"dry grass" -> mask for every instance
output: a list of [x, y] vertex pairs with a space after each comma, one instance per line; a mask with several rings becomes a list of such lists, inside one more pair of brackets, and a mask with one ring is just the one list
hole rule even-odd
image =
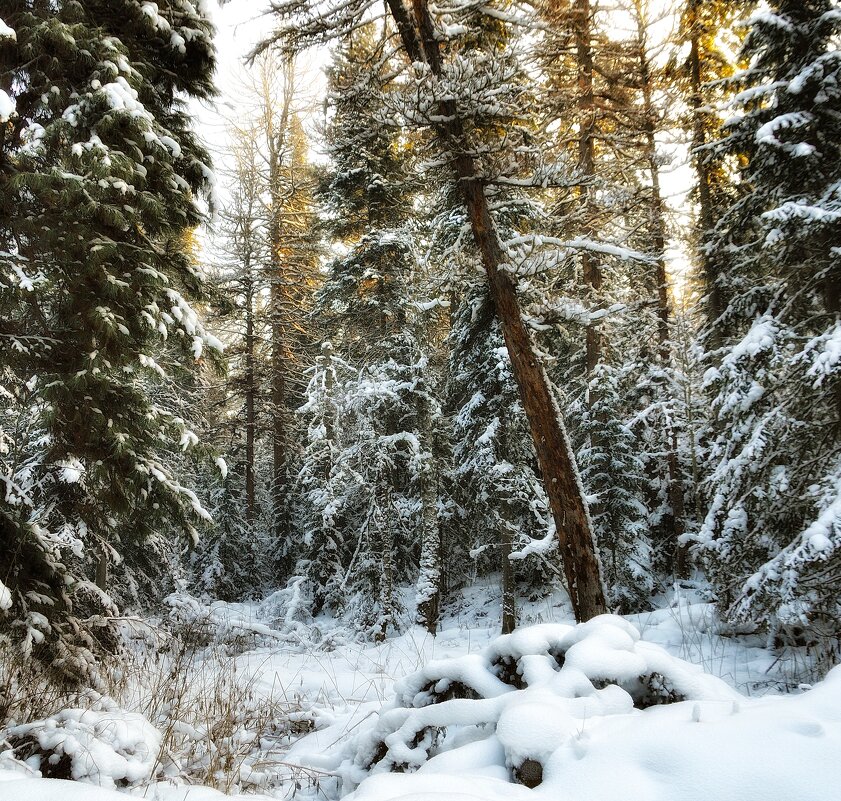
[[[215, 642], [209, 631], [213, 621], [194, 620], [189, 630], [167, 631], [154, 629], [138, 618], [121, 621], [126, 645], [119, 659], [101, 668], [99, 689], [76, 689], [54, 685], [10, 649], [0, 647], [0, 731], [14, 724], [47, 719], [65, 708], [134, 712], [142, 714], [162, 735], [161, 745], [150, 780], [209, 785], [224, 792], [265, 791], [281, 787], [291, 791], [304, 786], [317, 788], [324, 777], [289, 764], [284, 758], [290, 744], [313, 728], [312, 714], [297, 697], [289, 698], [283, 686], [262, 682], [257, 671], [245, 670], [237, 654], [252, 642]], [[7, 742], [1, 751], [16, 744]]]

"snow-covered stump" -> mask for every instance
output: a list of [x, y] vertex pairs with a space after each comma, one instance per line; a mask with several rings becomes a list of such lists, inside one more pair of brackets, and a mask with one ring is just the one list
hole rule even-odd
[[342, 765], [345, 782], [352, 787], [373, 773], [416, 771], [434, 759], [443, 768], [449, 753], [468, 745], [472, 751], [483, 751], [482, 759], [499, 761], [508, 779], [531, 788], [542, 784], [546, 765], [556, 750], [580, 737], [588, 720], [629, 714], [655, 706], [690, 701], [720, 701], [732, 706], [741, 697], [721, 679], [705, 674], [700, 668], [670, 655], [659, 646], [641, 641], [638, 630], [620, 617], [603, 615], [576, 626], [548, 624], [525, 628], [498, 638], [482, 654], [432, 662], [395, 684], [396, 696], [381, 712], [375, 725], [356, 740], [352, 756]]

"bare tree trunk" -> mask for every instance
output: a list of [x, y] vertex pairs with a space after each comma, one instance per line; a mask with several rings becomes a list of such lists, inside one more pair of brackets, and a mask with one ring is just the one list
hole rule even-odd
[[705, 252], [705, 245], [715, 224], [713, 207], [711, 170], [701, 149], [706, 142], [701, 70], [700, 39], [702, 34], [698, 11], [703, 0], [690, 0], [688, 9], [690, 30], [690, 92], [689, 103], [693, 117], [693, 134], [692, 139], [693, 161], [698, 183], [699, 220], [700, 224], [698, 255], [707, 293], [708, 341], [713, 350], [722, 345], [720, 327], [717, 322], [724, 311], [724, 300], [717, 280], [718, 274], [715, 265]]
[[[452, 101], [442, 101], [441, 116], [452, 121], [436, 126], [436, 132], [444, 148], [453, 153], [453, 166], [469, 218], [472, 232], [486, 272], [489, 287], [528, 420], [545, 487], [556, 525], [568, 591], [576, 619], [585, 620], [606, 611], [605, 593], [592, 527], [569, 440], [547, 376], [537, 357], [521, 313], [514, 280], [511, 275], [500, 268], [507, 260], [491, 215], [481, 180], [477, 177], [473, 158], [461, 149], [464, 133]], [[401, 0], [386, 0], [411, 62], [426, 62], [435, 75], [442, 74], [439, 47], [425, 0], [413, 0], [414, 23]]]
[[[658, 358], [664, 366], [672, 364], [673, 358], [670, 331], [671, 310], [668, 281], [665, 262], [666, 231], [656, 149], [656, 129], [651, 68], [648, 56], [645, 11], [640, 1], [636, 0], [635, 7], [637, 18], [640, 73], [643, 101], [645, 152], [651, 184], [649, 217], [652, 245], [656, 258], [654, 275], [657, 301]], [[669, 486], [668, 495], [672, 513], [671, 538], [675, 545], [675, 572], [680, 577], [685, 577], [687, 570], [687, 546], [678, 544], [685, 531], [685, 501], [677, 453], [677, 432], [672, 428], [665, 433], [669, 439], [669, 448], [666, 455]]]
[[[271, 359], [272, 369], [271, 389], [272, 427], [272, 500], [274, 524], [276, 534], [281, 535], [284, 529], [283, 521], [286, 496], [286, 433], [284, 416], [286, 391], [284, 349], [282, 324], [275, 320], [272, 326], [272, 355]], [[273, 285], [271, 296], [272, 305], [279, 302], [277, 298], [278, 294]]]
[[421, 549], [417, 613], [417, 622], [426, 628], [431, 635], [436, 633], [439, 621], [442, 577], [441, 564], [441, 537], [437, 509], [438, 488], [437, 483], [437, 472], [432, 464], [425, 466], [421, 479], [422, 525], [423, 525]]
[[502, 576], [502, 595], [501, 634], [509, 634], [516, 628], [516, 590], [514, 572], [510, 557], [513, 549], [513, 532], [510, 524], [504, 524], [500, 533], [500, 564]]
[[246, 505], [246, 522], [249, 526], [253, 524], [255, 517], [255, 448], [256, 426], [255, 399], [256, 394], [255, 377], [255, 342], [254, 319], [254, 284], [250, 256], [245, 266], [246, 272], [246, 325], [245, 348], [246, 385], [245, 390], [246, 425], [245, 483]]
[[294, 68], [291, 59], [284, 62], [284, 94], [278, 121], [271, 109], [271, 96], [266, 93], [266, 138], [268, 146], [269, 190], [271, 201], [269, 227], [269, 237], [271, 280], [270, 296], [271, 314], [271, 361], [272, 459], [272, 502], [275, 534], [282, 537], [285, 528], [284, 513], [286, 502], [286, 436], [285, 417], [287, 353], [286, 333], [284, 329], [282, 312], [285, 299], [283, 288], [284, 279], [282, 213], [283, 205], [281, 168], [286, 145], [294, 83]]
[[422, 534], [420, 564], [417, 597], [417, 622], [425, 627], [430, 634], [435, 634], [438, 626], [442, 588], [442, 549], [441, 534], [438, 516], [438, 474], [432, 416], [432, 402], [427, 396], [428, 392], [424, 378], [420, 376], [418, 383], [418, 390], [421, 395], [421, 408], [419, 412], [419, 429], [423, 438], [427, 445], [427, 461], [423, 466], [420, 474], [422, 514]]
[[380, 600], [382, 612], [380, 623], [380, 629], [376, 634], [376, 639], [380, 641], [384, 640], [388, 633], [389, 629], [393, 627], [395, 622], [395, 558], [394, 551], [395, 545], [393, 531], [385, 517], [386, 508], [391, 505], [388, 492], [383, 490], [384, 484], [382, 478], [377, 480], [376, 497], [376, 502], [379, 513], [374, 516], [376, 530], [375, 535], [378, 541], [380, 550], [382, 575], [380, 586]]
[[[333, 404], [333, 392], [335, 376], [332, 364], [333, 350], [332, 343], [326, 341], [321, 344], [321, 357], [323, 362], [325, 389], [325, 412], [323, 421], [325, 430], [325, 438], [331, 446], [335, 439], [335, 412]], [[325, 479], [329, 474], [329, 470], [332, 465], [328, 465]]]

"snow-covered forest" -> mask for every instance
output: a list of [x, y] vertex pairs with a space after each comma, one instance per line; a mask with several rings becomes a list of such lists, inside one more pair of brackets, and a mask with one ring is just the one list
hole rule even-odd
[[371, 801], [832, 801], [841, 791], [841, 433], [841, 1], [825, 0], [0, 0], [0, 801], [279, 799]]

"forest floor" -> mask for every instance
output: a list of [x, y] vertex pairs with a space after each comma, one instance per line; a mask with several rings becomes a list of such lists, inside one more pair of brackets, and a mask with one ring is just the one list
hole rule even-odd
[[[177, 602], [212, 620], [210, 641], [154, 649], [157, 655], [138, 657], [135, 668], [121, 672], [107, 694], [90, 692], [37, 721], [29, 721], [2, 734], [7, 744], [0, 758], [0, 801], [114, 801], [128, 794], [160, 801], [209, 801], [240, 792], [269, 798], [336, 799], [342, 792], [341, 766], [348, 763], [349, 743], [376, 723], [378, 712], [394, 695], [396, 681], [436, 660], [455, 659], [484, 651], [498, 636], [499, 609], [494, 584], [474, 587], [447, 608], [439, 634], [434, 638], [418, 627], [378, 643], [357, 641], [348, 629], [320, 619], [314, 627], [284, 629], [273, 624], [269, 605]], [[780, 739], [782, 753], [798, 754], [799, 741], [809, 741], [793, 770], [795, 785], [805, 787], [800, 795], [779, 796], [789, 801], [831, 798], [841, 784], [829, 785], [841, 767], [815, 772], [810, 755], [831, 765], [838, 759], [823, 760], [823, 750], [841, 745], [841, 674], [834, 670], [832, 686], [840, 703], [805, 707], [768, 706], [767, 698], [808, 699], [805, 656], [795, 650], [783, 658], [766, 649], [758, 636], [720, 636], [712, 608], [690, 589], [672, 591], [656, 611], [627, 617], [642, 639], [722, 680], [738, 693], [745, 710], [737, 735], [722, 728], [716, 736], [724, 747], [752, 752], [746, 740], [773, 740], [778, 719], [807, 721]], [[378, 777], [364, 783], [355, 796], [362, 801], [384, 801], [395, 798], [464, 800], [533, 797], [539, 792], [510, 784], [503, 774], [468, 755], [461, 764], [410, 775]], [[519, 611], [522, 624], [570, 622], [563, 595], [522, 605]], [[664, 706], [641, 714], [668, 737], [681, 737], [674, 715], [697, 719], [698, 703], [684, 714], [675, 705], [673, 717], [663, 717]], [[606, 767], [621, 776], [657, 759], [648, 754], [621, 757]], [[649, 766], [662, 789], [687, 777], [663, 778], [663, 766]], [[733, 799], [765, 801], [779, 797], [765, 792], [746, 793], [742, 790]], [[704, 758], [704, 744], [694, 748], [697, 759], [674, 753], [670, 757], [694, 763]], [[651, 779], [645, 767], [642, 798], [659, 799], [658, 790], [644, 787]], [[603, 786], [606, 801], [621, 787]], [[689, 799], [697, 796], [665, 793], [662, 798]], [[135, 637], [137, 650], [143, 651], [146, 634]], [[723, 801], [731, 795], [720, 794], [705, 801]], [[587, 801], [604, 798], [596, 791]], [[660, 712], [660, 724], [649, 713]]]

